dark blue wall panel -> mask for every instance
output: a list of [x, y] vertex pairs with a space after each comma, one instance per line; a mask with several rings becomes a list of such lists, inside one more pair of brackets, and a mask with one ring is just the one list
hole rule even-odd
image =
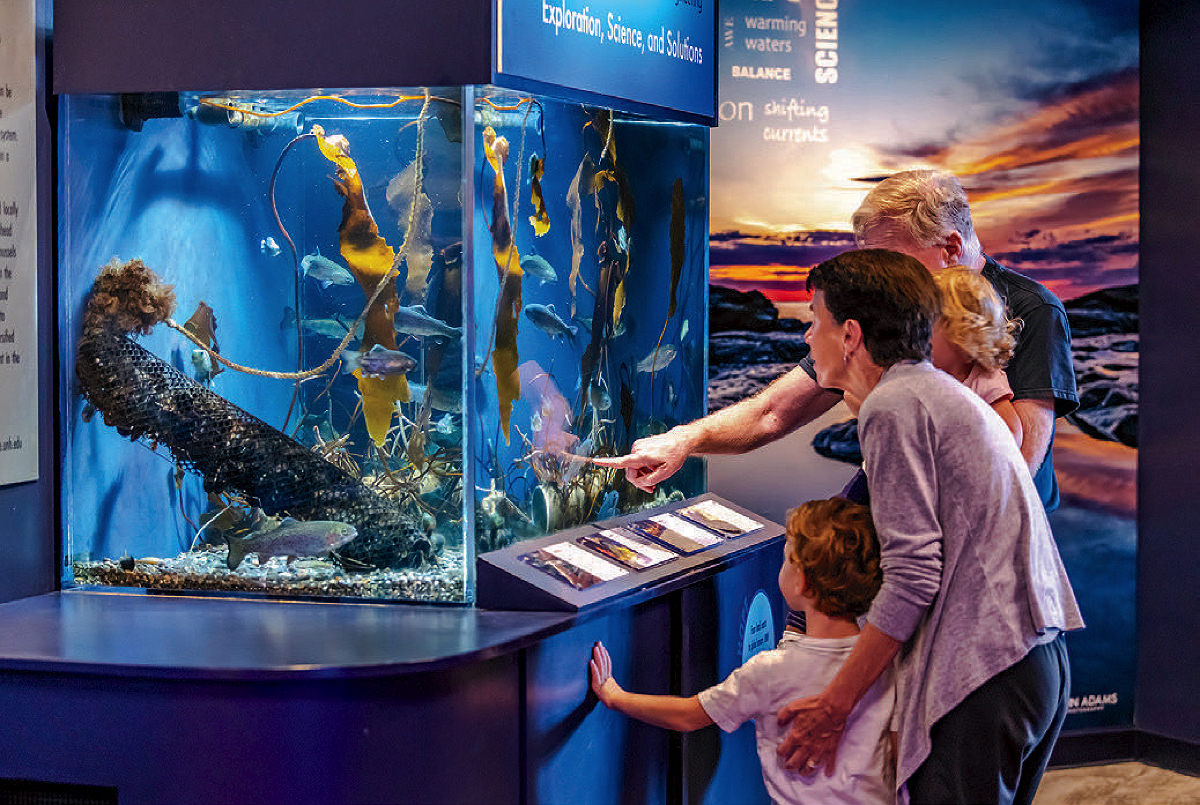
[[135, 92], [164, 90], [266, 89], [459, 85], [488, 82], [491, 76], [492, 0], [441, 0], [437, 2], [358, 0], [204, 0], [55, 0], [55, 39], [54, 92]]
[[[786, 609], [777, 582], [782, 555], [781, 538], [756, 553], [753, 558], [703, 582], [689, 586], [681, 594], [682, 665], [680, 686], [682, 695], [691, 695], [720, 682], [758, 650], [775, 648], [782, 634]], [[748, 722], [728, 735], [715, 726], [684, 735], [682, 742], [682, 802], [707, 805], [769, 803], [758, 760], [754, 722]], [[751, 640], [747, 640], [747, 620], [762, 625], [765, 614], [769, 629], [752, 631]], [[763, 601], [755, 602], [761, 592], [769, 606], [769, 613], [762, 609]]]
[[1195, 367], [1200, 348], [1200, 226], [1200, 162], [1195, 158], [1196, 133], [1200, 128], [1200, 98], [1195, 77], [1200, 74], [1200, 7], [1161, 0], [1142, 2], [1142, 100], [1141, 244], [1142, 336], [1139, 505], [1138, 664], [1134, 724], [1141, 730], [1200, 744], [1200, 608], [1196, 604], [1200, 587], [1200, 566], [1196, 525], [1200, 520], [1200, 374]]
[[552, 805], [566, 801], [579, 805], [662, 805], [668, 802], [668, 772], [673, 733], [635, 721], [602, 706], [590, 692], [588, 665], [592, 644], [600, 639], [614, 656], [613, 676], [625, 689], [639, 693], [679, 693], [671, 688], [672, 669], [678, 655], [672, 650], [672, 608], [679, 594], [672, 594], [638, 606], [619, 609], [536, 644], [526, 651], [526, 779], [524, 801], [532, 805]]
[[0, 672], [0, 700], [5, 706], [0, 723], [0, 746], [20, 750], [0, 752], [0, 777], [116, 787], [122, 805], [169, 803], [260, 802], [314, 803], [395, 803], [509, 805], [519, 801], [519, 691], [516, 654], [441, 672], [363, 679], [262, 682], [143, 679]]

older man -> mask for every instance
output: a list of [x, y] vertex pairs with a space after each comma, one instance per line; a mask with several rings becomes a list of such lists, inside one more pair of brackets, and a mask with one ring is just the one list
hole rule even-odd
[[[1078, 404], [1070, 347], [1069, 325], [1061, 302], [1042, 285], [1004, 267], [983, 253], [972, 222], [966, 194], [956, 176], [939, 170], [902, 171], [884, 180], [869, 193], [851, 220], [861, 246], [899, 251], [919, 259], [932, 273], [952, 265], [964, 265], [983, 274], [1006, 302], [1010, 315], [1023, 320], [1015, 353], [1007, 368], [1014, 404], [1025, 434], [1021, 451], [1032, 472], [1038, 493], [1047, 510], [1056, 509], [1059, 499], [1051, 453], [1055, 418], [1072, 412]], [[690, 455], [743, 453], [782, 437], [829, 410], [841, 396], [818, 386], [811, 360], [807, 359], [755, 396], [663, 434], [635, 441], [628, 456], [604, 461], [607, 465], [624, 468], [630, 481], [647, 491], [675, 473]]]

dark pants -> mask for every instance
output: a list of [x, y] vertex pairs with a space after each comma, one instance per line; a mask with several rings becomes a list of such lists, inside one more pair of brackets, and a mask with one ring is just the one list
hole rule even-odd
[[1024, 659], [990, 679], [932, 726], [932, 752], [907, 782], [911, 805], [1027, 805], [1032, 801], [1067, 713], [1069, 689], [1069, 665], [1064, 638], [1060, 637], [1050, 643], [1035, 647]]

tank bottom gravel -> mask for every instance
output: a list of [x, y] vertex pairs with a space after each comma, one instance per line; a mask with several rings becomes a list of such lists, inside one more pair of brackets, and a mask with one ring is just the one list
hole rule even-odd
[[75, 584], [142, 588], [183, 592], [191, 591], [241, 592], [291, 597], [348, 597], [370, 599], [394, 599], [418, 602], [463, 603], [466, 599], [462, 548], [447, 546], [437, 558], [436, 564], [418, 569], [381, 569], [368, 572], [349, 573], [327, 558], [300, 558], [288, 564], [284, 557], [276, 557], [259, 566], [253, 553], [233, 572], [226, 565], [228, 550], [224, 545], [205, 550], [182, 553], [173, 558], [148, 557], [78, 561], [73, 563]]

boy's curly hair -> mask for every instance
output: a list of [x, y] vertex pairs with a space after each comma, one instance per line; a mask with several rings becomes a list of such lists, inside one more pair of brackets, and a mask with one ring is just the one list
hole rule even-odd
[[989, 281], [978, 273], [962, 266], [953, 266], [940, 271], [934, 278], [941, 293], [942, 303], [940, 323], [948, 340], [963, 349], [971, 359], [988, 370], [1003, 369], [1012, 357], [1020, 324], [1019, 319], [1009, 319], [1003, 302]]
[[804, 574], [806, 583], [817, 610], [832, 617], [857, 617], [866, 613], [881, 584], [880, 549], [869, 508], [839, 497], [809, 501], [788, 512], [786, 528], [789, 551], [788, 561], [796, 561]]

